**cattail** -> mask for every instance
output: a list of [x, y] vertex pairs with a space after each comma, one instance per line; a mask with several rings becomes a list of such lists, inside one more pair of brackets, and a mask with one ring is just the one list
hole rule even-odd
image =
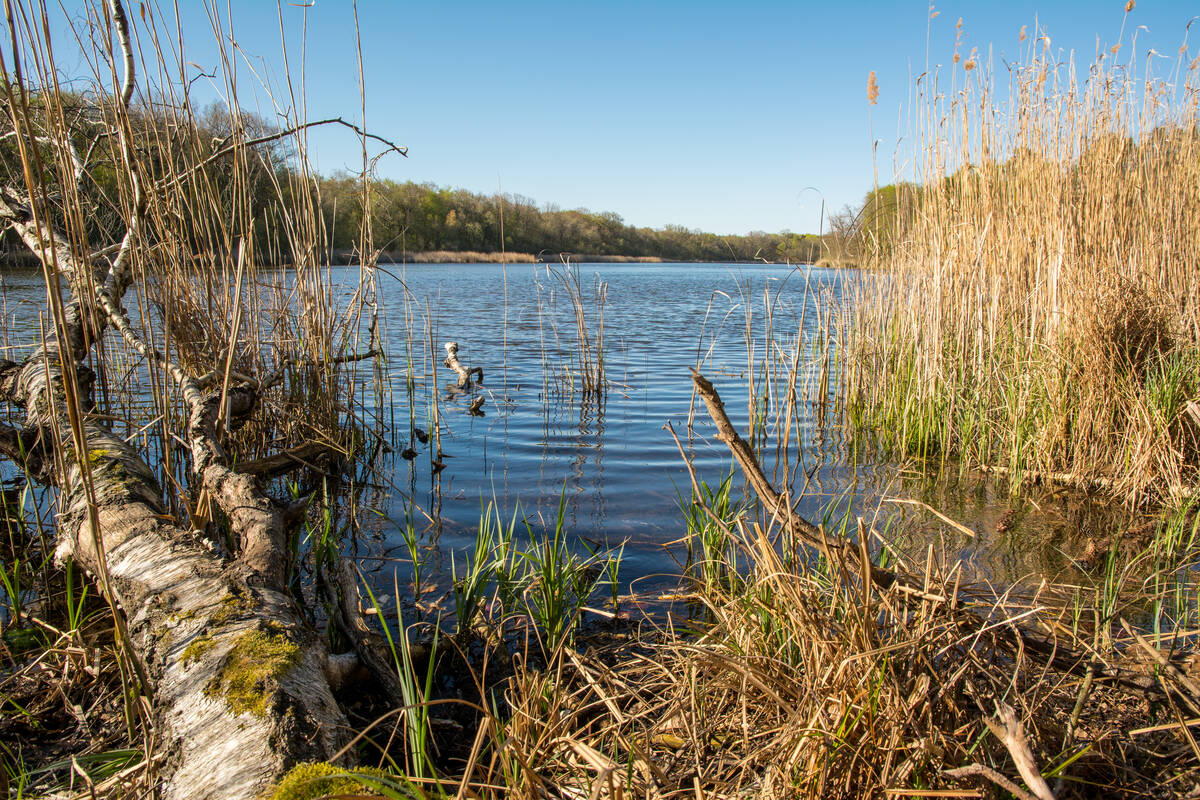
[[1134, 9], [1135, 5], [1135, 0], [1128, 0], [1125, 6], [1125, 12], [1128, 13]]
[[1024, 42], [1027, 36], [1027, 26], [1023, 25], [1019, 33], [1019, 41]]
[[877, 102], [879, 91], [875, 71], [871, 71], [868, 78], [867, 93], [867, 98], [870, 105], [875, 105]]

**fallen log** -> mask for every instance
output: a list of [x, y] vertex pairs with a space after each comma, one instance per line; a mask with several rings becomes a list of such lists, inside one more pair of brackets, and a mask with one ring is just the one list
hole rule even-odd
[[[121, 50], [112, 61], [125, 66], [119, 103], [112, 109], [130, 195], [125, 232], [105, 275], [92, 261], [113, 248], [75, 249], [85, 233], [56, 231], [49, 220], [61, 217], [46, 213], [45, 185], [35, 180], [33, 142], [40, 142], [22, 79], [19, 48], [14, 46], [12, 71], [5, 69], [6, 102], [25, 175], [24, 194], [9, 186], [0, 191], [0, 218], [40, 260], [48, 285], [50, 336], [21, 363], [0, 362], [0, 398], [23, 410], [22, 426], [0, 425], [0, 451], [36, 479], [58, 488], [56, 554], [77, 563], [94, 577], [116, 611], [124, 646], [153, 700], [153, 734], [160, 762], [158, 793], [169, 800], [229, 800], [260, 797], [291, 765], [335, 758], [349, 740], [348, 723], [333, 695], [333, 681], [347, 670], [348, 658], [330, 655], [323, 636], [312, 629], [286, 585], [289, 567], [283, 514], [252, 475], [232, 470], [216, 434], [217, 410], [224, 405], [228, 418], [252, 414], [259, 396], [255, 386], [235, 386], [214, 394], [146, 342], [120, 306], [133, 279], [132, 261], [145, 251], [142, 218], [146, 204], [128, 120], [135, 62], [129, 23], [121, 0], [105, 0]], [[196, 533], [165, 513], [154, 472], [136, 449], [107, 427], [109, 419], [94, 407], [88, 361], [103, 364], [103, 352], [95, 347], [110, 328], [117, 331], [126, 345], [164, 370], [179, 385], [185, 406], [194, 487], [206, 493], [223, 511], [235, 540], [232, 556], [224, 559], [198, 543]], [[278, 465], [269, 459], [259, 466], [269, 475]], [[69, 226], [77, 220], [69, 214], [61, 216]]]
[[[278, 515], [248, 477], [213, 471], [210, 480], [222, 505], [235, 509], [234, 529], [242, 532], [242, 556], [228, 564], [195, 542], [195, 537], [164, 514], [155, 476], [136, 451], [85, 411], [74, 426], [68, 408], [89, 409], [90, 398], [71, 395], [61, 367], [73, 361], [51, 345], [0, 376], [4, 397], [25, 410], [25, 429], [41, 431], [44, 440], [62, 442], [51, 462], [62, 465], [42, 475], [62, 492], [57, 523], [57, 556], [69, 557], [99, 579], [127, 621], [127, 634], [154, 692], [157, 737], [167, 757], [163, 790], [166, 798], [253, 798], [295, 762], [328, 759], [345, 744], [347, 725], [325, 674], [329, 653], [280, 581], [282, 553], [277, 550]], [[20, 464], [21, 452], [5, 452]]]

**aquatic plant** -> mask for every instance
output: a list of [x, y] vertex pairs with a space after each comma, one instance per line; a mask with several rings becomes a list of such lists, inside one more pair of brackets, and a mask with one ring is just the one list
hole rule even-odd
[[913, 113], [917, 183], [899, 186], [902, 212], [890, 215], [886, 235], [864, 238], [864, 256], [870, 269], [840, 326], [847, 359], [839, 389], [844, 416], [871, 430], [891, 452], [936, 463], [1001, 469], [1018, 487], [1024, 479], [1062, 480], [1083, 488], [1100, 488], [1122, 498], [1170, 498], [1195, 493], [1200, 466], [1200, 421], [1189, 407], [1200, 389], [1200, 313], [1194, 288], [1200, 280], [1200, 124], [1196, 92], [1200, 69], [1183, 54], [1168, 77], [1159, 77], [1113, 48], [1083, 72], [1051, 51], [1049, 39], [1036, 35], [1022, 41], [1019, 58], [1005, 73], [972, 59], [922, 76]]

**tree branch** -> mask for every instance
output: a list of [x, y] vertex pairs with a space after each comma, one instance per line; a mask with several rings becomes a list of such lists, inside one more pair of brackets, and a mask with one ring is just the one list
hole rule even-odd
[[351, 129], [361, 137], [379, 142], [386, 148], [381, 155], [391, 152], [395, 152], [407, 158], [407, 147], [398, 145], [383, 137], [370, 133], [339, 116], [315, 121], [305, 122], [274, 133], [243, 141], [229, 141], [233, 136], [227, 137], [218, 150], [197, 164], [155, 187], [155, 191], [162, 191], [179, 184], [188, 179], [212, 163], [240, 149], [247, 149], [282, 139], [313, 127], [335, 124]]

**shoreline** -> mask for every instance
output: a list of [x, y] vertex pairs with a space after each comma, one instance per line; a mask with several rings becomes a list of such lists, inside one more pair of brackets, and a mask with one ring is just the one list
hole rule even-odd
[[[758, 259], [751, 261], [725, 259], [713, 261], [703, 260], [682, 261], [651, 256], [606, 255], [573, 253], [554, 253], [544, 252], [536, 254], [515, 252], [441, 251], [424, 251], [420, 252], [384, 252], [380, 254], [377, 264], [501, 264], [556, 264], [568, 259], [573, 263], [643, 263], [647, 264], [692, 263], [702, 264], [751, 263], [785, 266], [788, 262]], [[331, 260], [335, 263], [348, 265], [358, 263], [357, 254], [350, 251], [334, 251]], [[854, 262], [825, 262], [815, 266], [838, 267], [852, 267]], [[797, 263], [791, 266], [805, 266]]]

